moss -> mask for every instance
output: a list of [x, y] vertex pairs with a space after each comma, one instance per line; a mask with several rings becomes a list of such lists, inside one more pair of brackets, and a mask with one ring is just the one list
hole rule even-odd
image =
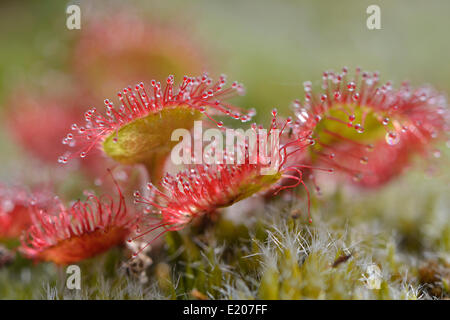
[[[416, 187], [415, 183], [420, 177], [411, 175], [374, 194], [358, 192], [358, 196], [349, 196], [355, 191], [341, 190], [322, 197], [322, 205], [312, 209], [313, 224], [308, 223], [301, 217], [293, 219], [290, 212], [305, 205], [302, 201], [286, 201], [282, 196], [268, 203], [263, 211], [255, 211], [250, 218], [231, 221], [222, 213], [178, 232], [167, 233], [163, 247], [151, 253], [154, 264], [148, 271], [149, 281], [144, 285], [123, 274], [120, 269], [121, 262], [127, 258], [119, 248], [80, 264], [82, 272], [82, 290], [76, 292], [65, 288], [65, 271], [46, 263], [35, 265], [17, 255], [13, 263], [0, 269], [0, 294], [1, 298], [38, 299], [194, 299], [408, 299], [445, 298], [449, 291], [448, 239], [444, 235], [449, 233], [447, 189], [430, 181]], [[421, 246], [413, 248], [404, 244], [404, 237], [415, 234]], [[369, 272], [373, 269], [380, 271], [375, 276]], [[431, 260], [423, 257], [436, 257]], [[427, 272], [433, 275], [427, 278]]]

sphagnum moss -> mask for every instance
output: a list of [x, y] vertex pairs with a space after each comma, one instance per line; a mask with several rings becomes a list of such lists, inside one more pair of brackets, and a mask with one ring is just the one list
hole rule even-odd
[[[273, 210], [282, 211], [278, 204], [273, 206], [265, 216], [258, 218], [259, 222], [227, 229], [218, 241], [214, 236], [215, 231], [225, 225], [234, 224], [224, 218], [202, 230], [191, 227], [167, 234], [165, 249], [154, 257], [155, 265], [149, 269], [150, 281], [146, 284], [137, 283], [126, 277], [117, 277], [121, 256], [117, 254], [118, 250], [87, 261], [82, 265], [83, 275], [83, 290], [76, 294], [64, 289], [65, 276], [59, 277], [51, 264], [44, 264], [31, 270], [27, 264], [23, 265], [20, 272], [13, 266], [0, 269], [0, 276], [9, 285], [1, 287], [3, 297], [18, 297], [15, 289], [23, 285], [22, 278], [28, 273], [33, 275], [32, 280], [24, 288], [22, 298], [83, 299], [113, 298], [130, 299], [151, 299], [160, 298], [183, 299], [195, 298], [268, 299], [404, 299], [427, 298], [427, 294], [419, 290], [420, 283], [417, 278], [417, 268], [400, 248], [391, 232], [380, 232], [376, 223], [355, 223], [350, 229], [347, 222], [327, 221], [322, 211], [315, 212], [315, 224], [311, 226], [289, 217], [289, 214], [275, 217]], [[370, 269], [381, 270], [377, 278], [370, 274]], [[338, 258], [347, 255], [351, 257], [337, 264]], [[101, 271], [107, 265], [110, 272], [104, 275]], [[42, 283], [51, 283], [47, 287]]]

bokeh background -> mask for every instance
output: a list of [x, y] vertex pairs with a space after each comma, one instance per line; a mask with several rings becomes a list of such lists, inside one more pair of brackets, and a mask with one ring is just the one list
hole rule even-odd
[[[380, 72], [382, 81], [393, 80], [395, 86], [408, 79], [414, 86], [429, 83], [441, 92], [450, 92], [450, 44], [448, 33], [450, 29], [450, 2], [446, 0], [408, 0], [386, 1], [367, 0], [315, 1], [274, 1], [260, 0], [194, 1], [174, 0], [128, 1], [124, 7], [122, 1], [22, 1], [2, 0], [0, 6], [0, 182], [13, 183], [24, 179], [41, 183], [59, 174], [72, 182], [80, 180], [79, 185], [88, 185], [82, 174], [72, 173], [68, 176], [56, 165], [42, 164], [16, 140], [8, 122], [9, 115], [18, 104], [9, 104], [11, 95], [26, 98], [31, 91], [42, 111], [40, 121], [45, 124], [51, 115], [45, 102], [39, 102], [39, 95], [68, 92], [80, 86], [99, 92], [96, 86], [101, 85], [74, 73], [75, 59], [83, 59], [82, 53], [74, 57], [74, 51], [87, 19], [130, 11], [142, 17], [147, 24], [179, 31], [191, 50], [179, 52], [181, 58], [196, 54], [196, 65], [185, 65], [188, 70], [208, 71], [214, 78], [223, 73], [231, 80], [242, 82], [246, 88], [246, 95], [233, 99], [234, 103], [244, 108], [255, 108], [258, 113], [256, 121], [268, 122], [270, 110], [276, 106], [281, 114], [288, 114], [292, 100], [303, 97], [303, 82], [311, 80], [318, 88], [323, 71], [330, 69], [338, 70], [345, 66], [352, 70], [359, 65], [364, 70]], [[405, 176], [392, 183], [385, 189], [376, 193], [360, 195], [357, 200], [341, 199], [341, 194], [335, 194], [322, 211], [327, 211], [318, 220], [337, 219], [335, 232], [344, 232], [342, 221], [349, 221], [360, 228], [370, 221], [384, 221], [380, 228], [389, 233], [400, 234], [399, 242], [403, 241], [408, 252], [412, 250], [415, 257], [422, 256], [424, 250], [448, 256], [450, 248], [450, 218], [448, 196], [450, 189], [449, 149], [444, 142], [437, 147], [441, 150], [441, 158], [433, 160], [434, 169], [430, 173], [426, 164], [419, 164]], [[116, 89], [107, 96], [85, 95], [82, 99], [72, 98], [70, 102], [83, 110], [93, 106], [102, 108], [102, 98], [115, 98]], [[66, 25], [66, 8], [70, 3], [81, 6], [81, 30], [67, 30]], [[368, 30], [366, 26], [366, 7], [375, 3], [381, 7], [381, 30]], [[186, 72], [167, 63], [158, 72], [165, 75], [174, 74], [180, 78]], [[80, 188], [63, 186], [68, 195], [77, 195]], [[134, 26], [131, 22], [126, 32], [132, 34]], [[114, 19], [110, 19], [108, 28], [114, 29]], [[131, 85], [147, 79], [134, 79]]]

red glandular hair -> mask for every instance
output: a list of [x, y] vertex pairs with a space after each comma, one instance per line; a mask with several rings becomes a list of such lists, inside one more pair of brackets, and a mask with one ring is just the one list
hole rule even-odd
[[77, 201], [67, 209], [61, 202], [51, 212], [33, 207], [32, 214], [33, 223], [22, 238], [21, 251], [29, 258], [42, 261], [50, 261], [60, 265], [65, 265], [77, 262], [94, 256], [104, 252], [113, 247], [123, 243], [124, 239], [133, 231], [140, 217], [132, 211], [128, 210], [124, 198], [119, 189], [119, 201], [114, 201], [110, 196], [97, 197], [93, 195], [89, 195], [86, 201]]
[[[11, 95], [6, 104], [10, 110], [6, 113], [6, 120], [9, 130], [12, 134], [14, 139], [19, 143], [24, 150], [44, 163], [52, 166], [57, 165], [58, 156], [69, 151], [69, 147], [74, 143], [64, 138], [67, 132], [67, 128], [77, 121], [82, 120], [83, 107], [91, 97], [83, 90], [74, 86], [70, 92], [58, 93], [43, 93], [41, 94], [18, 90], [17, 92]], [[79, 162], [83, 171], [92, 177], [97, 177], [98, 173], [103, 171], [106, 161], [102, 154], [98, 153], [92, 156], [88, 161]], [[65, 139], [63, 145], [61, 142], [63, 138]]]
[[[245, 148], [245, 162], [241, 164], [228, 164], [196, 165], [189, 169], [179, 172], [175, 176], [167, 174], [161, 184], [164, 191], [160, 190], [152, 184], [147, 184], [151, 196], [144, 196], [140, 191], [135, 192], [136, 202], [147, 206], [147, 213], [159, 220], [142, 234], [138, 235], [135, 239], [155, 230], [162, 229], [161, 235], [168, 231], [178, 230], [183, 228], [191, 222], [194, 218], [210, 214], [221, 208], [229, 206], [239, 201], [258, 193], [265, 192], [276, 194], [282, 190], [295, 188], [300, 185], [304, 186], [307, 192], [308, 200], [308, 216], [309, 214], [309, 193], [303, 180], [303, 170], [323, 170], [329, 172], [333, 170], [312, 167], [299, 164], [287, 165], [291, 157], [299, 153], [303, 153], [313, 142], [307, 134], [303, 135], [299, 134], [296, 138], [286, 142], [276, 150], [280, 159], [274, 172], [263, 174], [263, 170], [268, 168], [271, 163], [263, 162], [260, 158], [259, 148], [264, 146], [260, 143], [266, 138], [256, 140], [252, 150], [257, 150], [258, 160], [250, 161], [249, 147], [248, 142]], [[267, 139], [271, 139], [270, 134], [276, 127], [276, 111], [273, 111], [274, 117]], [[281, 137], [286, 127], [292, 120], [287, 118], [278, 133]], [[271, 145], [267, 140], [262, 144]], [[253, 130], [257, 130], [256, 125], [252, 125]], [[290, 179], [291, 183], [285, 181]], [[258, 129], [262, 129], [261, 125]]]
[[294, 111], [298, 119], [292, 123], [288, 131], [295, 136], [309, 130], [316, 144], [309, 154], [309, 163], [324, 163], [349, 176], [360, 186], [369, 187], [379, 187], [401, 173], [410, 163], [414, 155], [419, 154], [423, 155], [434, 151], [436, 141], [445, 137], [448, 133], [448, 124], [449, 114], [445, 97], [429, 87], [412, 88], [404, 82], [399, 89], [393, 89], [391, 81], [381, 86], [377, 73], [361, 72], [359, 67], [351, 79], [345, 67], [341, 73], [327, 72], [323, 73], [322, 92], [313, 92], [311, 82], [305, 82], [305, 99], [303, 103], [298, 100], [294, 102]]
[[[224, 88], [226, 81], [225, 76], [221, 76], [217, 82], [213, 82], [205, 73], [202, 77], [189, 77], [185, 76], [182, 82], [178, 87], [174, 87], [174, 76], [168, 76], [164, 89], [160, 82], [151, 80], [151, 90], [149, 94], [142, 82], [133, 88], [129, 87], [117, 94], [121, 105], [116, 108], [110, 100], [105, 100], [106, 114], [98, 112], [96, 108], [92, 108], [85, 113], [86, 124], [82, 127], [74, 123], [71, 127], [75, 134], [69, 133], [63, 141], [64, 144], [70, 144], [80, 148], [76, 153], [83, 159], [91, 149], [97, 146], [112, 134], [117, 133], [124, 126], [138, 119], [143, 118], [151, 114], [157, 114], [164, 110], [182, 107], [203, 113], [221, 128], [222, 122], [215, 121], [211, 116], [218, 113], [223, 114], [242, 121], [249, 121], [254, 114], [253, 110], [246, 114], [237, 108], [222, 101], [230, 97], [244, 92], [243, 86], [235, 81], [229, 88]], [[59, 163], [65, 163], [74, 155], [66, 154], [59, 158]]]
[[42, 161], [54, 164], [60, 155], [67, 150], [67, 146], [61, 145], [61, 140], [67, 131], [67, 127], [73, 123], [82, 119], [80, 113], [82, 110], [78, 104], [83, 100], [83, 95], [73, 94], [62, 95], [42, 94], [32, 94], [26, 91], [18, 91], [9, 98], [6, 104], [10, 111], [6, 114], [6, 120], [10, 130], [15, 138], [23, 147], [27, 151]]

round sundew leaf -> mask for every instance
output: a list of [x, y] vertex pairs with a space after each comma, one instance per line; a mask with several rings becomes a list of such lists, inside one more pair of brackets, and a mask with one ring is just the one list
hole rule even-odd
[[155, 155], [167, 154], [179, 141], [171, 141], [172, 132], [177, 129], [185, 129], [189, 130], [193, 127], [194, 121], [202, 119], [203, 114], [199, 111], [194, 109], [186, 105], [181, 105], [171, 108], [167, 108], [160, 111], [135, 120], [125, 125], [116, 132], [109, 135], [103, 142], [103, 151], [110, 157], [119, 162], [126, 164], [135, 164], [139, 163], [148, 164], [153, 162]]
[[[330, 146], [349, 141], [362, 144], [372, 144], [384, 139], [387, 129], [392, 125], [390, 124], [386, 126], [382, 125], [379, 119], [380, 116], [375, 114], [369, 107], [362, 106], [354, 109], [355, 110], [351, 112], [348, 111], [353, 109], [345, 105], [340, 106], [338, 105], [332, 109], [328, 110], [319, 122], [314, 130], [313, 135], [317, 138], [319, 143], [316, 143], [311, 150], [318, 151], [322, 150], [324, 145]], [[358, 132], [355, 126], [364, 123], [362, 132]], [[355, 116], [354, 120], [350, 122], [348, 115], [343, 110]], [[349, 126], [344, 123], [350, 123], [353, 125]], [[341, 122], [334, 120], [338, 118]], [[362, 118], [365, 113], [365, 119]]]
[[89, 258], [106, 251], [113, 247], [118, 245], [124, 241], [130, 231], [126, 228], [120, 227], [111, 227], [104, 230], [98, 229], [92, 232], [69, 238], [62, 241], [40, 252], [38, 256], [40, 260], [51, 261], [59, 265], [65, 265], [73, 263]]

